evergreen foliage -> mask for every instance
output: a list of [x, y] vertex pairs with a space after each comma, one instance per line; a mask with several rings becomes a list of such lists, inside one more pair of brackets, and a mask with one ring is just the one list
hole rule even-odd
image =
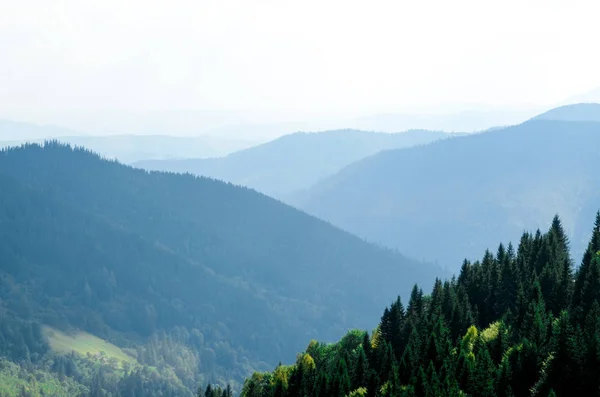
[[[413, 279], [432, 280], [437, 270], [361, 240], [326, 223], [251, 190], [204, 178], [139, 170], [100, 157], [88, 151], [52, 141], [41, 146], [32, 144], [0, 151], [0, 356], [43, 372], [59, 370], [89, 389], [93, 395], [167, 395], [191, 396], [200, 384], [230, 385], [238, 392], [244, 379], [257, 370], [265, 370], [299, 349], [308, 335], [335, 341], [349, 328], [377, 321], [376, 308], [393, 297], [398, 288], [408, 293]], [[125, 368], [109, 363], [110, 358], [90, 358], [93, 371], [77, 371], [58, 351], [51, 351], [41, 330], [44, 325], [70, 335], [82, 330], [127, 352], [133, 362]]]
[[[600, 216], [599, 212], [588, 249], [578, 270], [574, 271], [567, 238], [559, 218], [555, 217], [548, 232], [524, 233], [516, 250], [511, 246], [500, 245], [495, 256], [487, 250], [480, 262], [464, 262], [459, 277], [446, 281], [436, 280], [430, 295], [425, 295], [417, 286], [413, 288], [406, 312], [399, 298], [384, 310], [379, 324], [371, 336], [366, 332], [350, 344], [341, 342], [330, 345], [311, 342], [308, 351], [317, 358], [314, 379], [327, 381], [316, 381], [299, 391], [290, 387], [278, 393], [283, 397], [307, 397], [329, 395], [392, 397], [407, 396], [423, 397], [446, 396], [503, 397], [548, 396], [600, 396]], [[245, 382], [242, 397], [270, 396], [268, 387], [259, 394], [255, 393], [257, 380], [269, 374], [257, 374]], [[290, 379], [305, 372], [298, 363], [289, 368]]]

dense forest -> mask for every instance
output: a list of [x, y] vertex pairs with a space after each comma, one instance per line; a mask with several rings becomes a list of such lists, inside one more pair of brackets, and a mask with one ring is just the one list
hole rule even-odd
[[377, 311], [399, 291], [409, 294], [412, 281], [431, 282], [441, 270], [369, 244], [330, 225], [254, 191], [213, 180], [192, 176], [143, 171], [102, 159], [91, 152], [50, 141], [43, 146], [29, 145], [0, 151], [0, 355], [9, 361], [0, 370], [11, 379], [9, 392], [0, 387], [0, 395], [25, 387], [30, 393], [53, 390], [67, 377], [76, 383], [65, 392], [51, 392], [57, 395], [73, 395], [77, 385], [82, 395], [130, 396], [134, 389], [139, 396], [192, 396], [199, 384], [230, 385], [236, 393], [245, 378], [257, 370], [266, 370], [302, 348], [308, 338], [336, 341], [350, 327], [364, 327], [377, 320]]
[[[580, 266], [575, 270], [565, 229], [557, 216], [546, 233], [523, 234], [517, 247], [500, 245], [495, 253], [486, 252], [481, 261], [465, 261], [457, 278], [436, 280], [429, 296], [418, 286], [433, 281], [440, 270], [376, 247], [254, 191], [203, 178], [138, 170], [59, 143], [49, 141], [45, 146], [29, 145], [0, 152], [0, 365], [0, 396], [163, 397], [228, 397], [241, 393], [244, 397], [383, 396], [535, 396], [600, 395], [600, 212]], [[274, 365], [291, 357], [309, 339], [314, 339], [293, 365]], [[336, 343], [326, 343], [342, 336], [345, 330], [376, 324], [374, 332], [352, 330]], [[380, 316], [378, 310], [393, 298], [392, 289], [401, 294]]]
[[578, 270], [574, 271], [567, 238], [560, 220], [556, 216], [548, 233], [523, 234], [516, 250], [511, 244], [499, 246], [496, 254], [487, 251], [481, 260], [473, 263], [465, 261], [458, 276], [447, 281], [436, 280], [430, 295], [426, 295], [416, 285], [405, 308], [400, 297], [384, 311], [379, 324], [373, 332], [352, 331], [334, 345], [311, 341], [304, 353], [298, 354], [295, 365], [279, 365], [273, 372], [256, 373], [245, 382], [242, 397], [314, 397], [403, 396], [433, 397], [448, 396], [501, 397], [549, 396], [600, 396], [600, 211], [596, 217], [593, 233]]

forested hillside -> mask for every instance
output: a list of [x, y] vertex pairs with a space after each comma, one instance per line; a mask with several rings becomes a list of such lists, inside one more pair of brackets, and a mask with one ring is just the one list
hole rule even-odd
[[383, 396], [430, 397], [453, 396], [492, 397], [559, 396], [600, 396], [600, 212], [598, 212], [591, 237], [578, 270], [574, 271], [565, 232], [559, 219], [555, 217], [548, 232], [524, 233], [517, 247], [501, 244], [495, 254], [486, 251], [482, 259], [473, 263], [465, 261], [458, 276], [446, 281], [436, 280], [430, 294], [426, 295], [416, 285], [405, 308], [400, 297], [384, 311], [379, 324], [373, 332], [352, 331], [334, 345], [311, 341], [306, 350], [297, 356], [296, 364], [288, 366], [280, 365], [272, 372], [254, 374], [244, 385], [242, 397], [271, 396], [275, 397], [318, 396], [338, 397]]
[[322, 179], [335, 173], [345, 166], [382, 150], [420, 145], [432, 142], [450, 136], [444, 132], [416, 130], [390, 134], [353, 130], [337, 130], [314, 133], [296, 133], [284, 136], [267, 143], [233, 153], [223, 158], [150, 161], [136, 162], [135, 166], [151, 170], [158, 170], [176, 172], [186, 172], [218, 179], [253, 188], [261, 192], [284, 200], [289, 194], [301, 189], [307, 188]]
[[587, 221], [600, 206], [600, 174], [597, 170], [600, 159], [600, 123], [541, 120], [533, 120], [517, 126], [435, 142], [421, 147], [385, 151], [353, 164], [296, 197], [295, 204], [300, 208], [368, 240], [395, 248], [408, 255], [433, 261], [457, 271], [463, 258], [474, 258], [482, 247], [488, 247], [503, 239], [517, 239], [523, 230], [549, 227], [548, 221], [556, 212], [561, 214], [566, 232], [570, 236], [574, 255], [581, 255], [589, 237]]
[[[307, 338], [337, 339], [350, 327], [364, 326], [375, 319], [376, 311], [397, 291], [409, 292], [411, 283], [431, 280], [440, 270], [368, 244], [351, 235], [256, 192], [212, 180], [185, 175], [150, 173], [99, 158], [87, 151], [51, 141], [44, 146], [32, 145], [0, 151], [0, 354], [14, 362], [1, 368], [13, 374], [40, 371], [44, 376], [75, 379], [85, 395], [131, 395], [134, 390], [141, 395], [189, 395], [199, 384], [214, 383], [234, 385], [254, 370], [268, 367], [299, 349]], [[28, 390], [40, 390], [23, 375]]]

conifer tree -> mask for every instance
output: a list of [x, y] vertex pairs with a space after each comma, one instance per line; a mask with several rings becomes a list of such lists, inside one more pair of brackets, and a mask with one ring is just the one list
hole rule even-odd
[[586, 304], [591, 304], [592, 302], [586, 300], [587, 298], [584, 292], [584, 285], [590, 276], [589, 275], [593, 260], [600, 248], [600, 211], [598, 211], [592, 232], [592, 235], [587, 248], [583, 256], [581, 264], [576, 275], [573, 298], [573, 303], [574, 313], [577, 321], [581, 322], [586, 318], [585, 310]]
[[556, 320], [553, 325], [553, 330], [551, 351], [550, 355], [546, 358], [542, 371], [542, 376], [536, 389], [538, 394], [545, 395], [547, 391], [553, 389], [559, 396], [573, 394], [578, 395], [578, 384], [577, 379], [580, 369], [576, 336], [570, 321], [569, 315], [566, 311], [562, 311]]
[[582, 395], [594, 395], [594, 393], [600, 394], [600, 305], [597, 300], [592, 305], [586, 317], [583, 333], [583, 342], [585, 346], [585, 350], [583, 358], [582, 371]]
[[[414, 286], [405, 312], [399, 297], [385, 310], [371, 340], [368, 333], [359, 338], [343, 338], [344, 344], [330, 345], [311, 343], [307, 351], [319, 358], [314, 365], [314, 381], [298, 382], [307, 372], [299, 360], [290, 372], [290, 387], [285, 390], [273, 382], [269, 393], [259, 394], [259, 388], [243, 390], [257, 390], [254, 395], [246, 394], [242, 397], [284, 396], [300, 397], [348, 396], [352, 389], [352, 396], [387, 397], [466, 396], [535, 397], [582, 395], [600, 395], [600, 252], [594, 252], [583, 259], [585, 264], [574, 276], [568, 249], [568, 240], [559, 219], [555, 217], [547, 233], [523, 234], [516, 254], [512, 245], [500, 245], [495, 256], [486, 251], [481, 261], [464, 262], [459, 276], [446, 281], [436, 280], [429, 295], [424, 295], [420, 287]], [[600, 213], [588, 251], [600, 248]], [[298, 383], [304, 386], [299, 388], [291, 387]]]
[[356, 360], [356, 364], [354, 368], [352, 379], [352, 388], [353, 390], [357, 389], [361, 387], [367, 387], [368, 383], [368, 379], [369, 367], [368, 359], [362, 347], [358, 349], [358, 356]]
[[488, 348], [482, 347], [477, 354], [476, 357], [474, 372], [468, 389], [473, 396], [486, 397], [495, 397], [495, 389], [494, 384], [496, 372], [496, 368], [489, 354]]

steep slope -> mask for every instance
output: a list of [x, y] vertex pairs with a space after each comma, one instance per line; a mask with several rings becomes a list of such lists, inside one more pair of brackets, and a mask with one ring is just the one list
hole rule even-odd
[[253, 188], [268, 195], [283, 198], [289, 193], [308, 187], [323, 178], [333, 174], [348, 164], [385, 149], [398, 148], [423, 144], [447, 137], [446, 133], [430, 131], [411, 131], [395, 134], [374, 133], [355, 130], [339, 130], [319, 133], [298, 133], [287, 135], [267, 143], [231, 154], [223, 158], [156, 161], [143, 161], [133, 164], [138, 167], [147, 169], [189, 173], [206, 176]]
[[472, 258], [501, 239], [516, 239], [523, 230], [544, 226], [555, 213], [561, 213], [575, 254], [580, 254], [586, 242], [588, 230], [581, 222], [590, 218], [600, 206], [600, 174], [598, 168], [600, 157], [600, 123], [534, 120], [516, 126], [475, 135], [445, 140], [421, 147], [383, 152], [347, 167], [337, 174], [296, 197], [295, 204], [306, 211], [367, 239], [398, 249], [408, 255], [437, 261], [454, 269], [460, 265], [465, 256]]
[[256, 192], [212, 180], [183, 175], [151, 173], [104, 160], [84, 150], [49, 142], [45, 147], [30, 145], [0, 152], [0, 270], [2, 311], [57, 328], [78, 328], [122, 346], [135, 346], [173, 329], [179, 338], [199, 352], [198, 367], [189, 370], [227, 380], [239, 380], [253, 368], [261, 368], [261, 361], [273, 363], [297, 350], [307, 337], [317, 336], [330, 340], [341, 335], [348, 327], [365, 326], [373, 319], [371, 311], [380, 307], [398, 290], [406, 292], [413, 281], [428, 282], [437, 270], [368, 244], [351, 235]]
[[361, 330], [352, 330], [336, 344], [319, 343], [313, 340], [303, 352], [297, 355], [294, 365], [280, 365], [269, 373], [256, 373], [245, 382], [241, 397], [283, 396], [292, 397], [348, 396], [353, 397], [377, 396], [382, 397], [474, 396], [481, 397], [516, 396], [600, 396], [600, 361], [598, 356], [600, 331], [600, 211], [596, 218], [590, 241], [578, 271], [573, 270], [566, 237], [559, 218], [555, 217], [547, 233], [524, 233], [515, 248], [499, 245], [495, 255], [487, 251], [481, 261], [464, 264], [456, 278], [445, 281], [437, 280], [427, 296], [419, 287], [414, 289], [408, 302], [398, 299], [383, 311], [380, 322], [371, 334]]

